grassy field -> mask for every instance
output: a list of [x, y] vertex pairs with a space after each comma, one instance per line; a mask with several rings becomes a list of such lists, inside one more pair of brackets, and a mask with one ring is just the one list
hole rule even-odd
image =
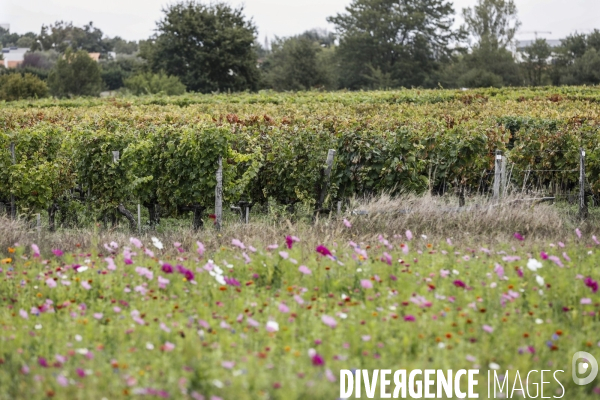
[[[591, 234], [572, 231], [553, 241], [505, 232], [504, 239], [427, 237], [428, 231], [401, 229], [364, 233], [368, 222], [351, 218], [303, 228], [289, 222], [261, 228], [271, 234], [250, 236], [243, 226], [222, 233], [183, 234], [179, 240], [129, 237], [121, 232], [95, 234], [91, 243], [55, 247], [50, 239], [38, 247], [32, 234], [23, 241], [0, 249], [1, 268], [0, 399], [44, 399], [50, 397], [69, 399], [162, 398], [215, 399], [338, 399], [340, 369], [479, 369], [479, 398], [487, 398], [487, 370], [508, 375], [510, 387], [517, 369], [524, 378], [529, 370], [564, 370], [556, 375], [564, 389], [546, 375], [543, 395], [579, 399], [599, 396], [600, 385], [575, 386], [571, 378], [571, 357], [577, 350], [598, 354], [600, 323], [598, 319], [597, 266], [600, 259], [597, 241]], [[533, 375], [528, 387], [534, 395], [533, 379], [539, 384], [539, 375]]]

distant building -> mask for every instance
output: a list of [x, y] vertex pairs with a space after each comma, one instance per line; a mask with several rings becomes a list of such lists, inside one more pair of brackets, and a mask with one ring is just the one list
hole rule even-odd
[[27, 48], [10, 47], [2, 49], [3, 60], [0, 61], [6, 68], [15, 68], [21, 64], [24, 59], [24, 55], [31, 49]]
[[91, 58], [95, 61], [98, 62], [100, 57], [100, 53], [96, 52], [91, 52], [93, 53], [88, 53], [90, 58]]
[[[515, 47], [516, 51], [512, 52], [519, 63], [524, 61], [523, 57], [523, 53], [527, 47], [534, 43], [536, 40], [515, 40]], [[561, 46], [561, 39], [546, 39], [547, 43], [553, 51], [551, 58], [552, 59], [554, 55], [554, 49]]]

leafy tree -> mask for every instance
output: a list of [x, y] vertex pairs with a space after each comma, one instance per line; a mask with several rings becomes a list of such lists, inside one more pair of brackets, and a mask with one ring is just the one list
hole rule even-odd
[[462, 36], [461, 32], [452, 30], [454, 10], [450, 2], [443, 0], [353, 0], [344, 13], [327, 19], [335, 25], [340, 41], [337, 51], [339, 56], [341, 86], [352, 89], [385, 87], [414, 86], [427, 84], [429, 75], [440, 66], [440, 63], [448, 60], [452, 51], [449, 45]]
[[101, 60], [100, 62], [102, 79], [107, 90], [115, 90], [123, 87], [126, 79], [136, 73], [145, 71], [145, 62], [138, 57], [124, 54], [119, 54], [115, 60]]
[[55, 66], [50, 73], [48, 79], [48, 83], [52, 94], [58, 97], [77, 96], [97, 96], [102, 89], [102, 81], [100, 68], [97, 62], [90, 58], [88, 53], [82, 50], [74, 52], [69, 47], [63, 57], [59, 58]]
[[162, 72], [157, 74], [149, 73], [144, 73], [132, 76], [124, 81], [125, 87], [135, 95], [154, 94], [179, 95], [185, 93], [186, 88], [176, 76], [168, 76]]
[[37, 77], [31, 74], [27, 73], [23, 75], [16, 73], [0, 75], [0, 100], [11, 101], [23, 99], [47, 97], [48, 93], [48, 89], [46, 83], [41, 80]]
[[276, 38], [272, 45], [272, 51], [266, 59], [262, 66], [265, 73], [265, 79], [267, 86], [276, 90], [306, 90], [318, 86], [323, 86], [327, 84], [326, 72], [320, 64], [318, 56], [322, 49], [318, 42], [304, 35], [300, 35], [284, 39]]
[[252, 21], [245, 18], [243, 14], [243, 7], [235, 9], [223, 3], [215, 3], [208, 6], [191, 1], [171, 4], [164, 9], [164, 18], [157, 23], [157, 34], [150, 42], [140, 43], [140, 56], [147, 59], [154, 72], [164, 71], [169, 75], [178, 76], [189, 90], [202, 92], [257, 89], [259, 80], [259, 71], [257, 67], [257, 55], [253, 47], [256, 33], [256, 29]]
[[556, 56], [553, 62], [553, 67], [550, 74], [553, 85], [569, 84], [571, 85], [590, 84], [595, 84], [600, 83], [599, 69], [600, 63], [599, 59], [600, 55], [600, 30], [596, 29], [588, 35], [575, 33], [560, 41], [562, 45], [556, 49]]
[[513, 0], [478, 0], [477, 4], [472, 8], [463, 9], [463, 14], [466, 24], [465, 28], [476, 40], [469, 52], [458, 58], [457, 62], [449, 65], [439, 79], [445, 86], [456, 87], [498, 87], [508, 85], [516, 86], [523, 84], [520, 69], [512, 54], [506, 47], [511, 43], [520, 24], [517, 18], [517, 11]]
[[74, 26], [72, 22], [57, 21], [52, 25], [42, 25], [41, 31], [33, 48], [35, 50], [45, 50], [53, 49], [62, 53], [66, 51], [69, 47], [76, 50], [84, 50], [88, 52], [96, 52], [105, 53], [111, 49], [110, 44], [103, 40], [103, 32], [91, 22], [82, 28]]
[[524, 49], [524, 67], [527, 73], [530, 84], [537, 87], [543, 83], [543, 78], [548, 66], [548, 60], [552, 54], [552, 50], [545, 39], [537, 39]]
[[518, 19], [516, 6], [513, 0], [478, 0], [477, 4], [472, 8], [467, 8], [463, 9], [463, 16], [465, 20], [468, 32], [477, 39], [477, 43], [481, 44], [485, 42], [495, 45], [500, 48], [506, 48], [513, 40], [516, 32], [521, 24]]
[[127, 41], [118, 36], [108, 39], [104, 39], [104, 41], [111, 50], [118, 54], [126, 54], [130, 55], [136, 53], [138, 50], [138, 43], [134, 41]]

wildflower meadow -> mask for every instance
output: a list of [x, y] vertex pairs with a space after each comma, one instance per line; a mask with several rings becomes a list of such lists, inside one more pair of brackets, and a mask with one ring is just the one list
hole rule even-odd
[[[317, 243], [289, 234], [276, 243], [245, 243], [239, 238], [223, 238], [220, 246], [208, 249], [201, 241], [167, 243], [154, 236], [102, 243], [90, 250], [79, 247], [42, 252], [35, 243], [18, 243], [0, 250], [0, 326], [0, 398], [118, 399], [122, 398], [229, 399], [339, 399], [341, 370], [404, 369], [479, 370], [479, 398], [487, 398], [487, 372], [495, 372], [508, 382], [508, 390], [495, 397], [534, 397], [534, 390], [543, 388], [545, 397], [577, 399], [600, 397], [600, 384], [576, 386], [571, 378], [571, 357], [576, 351], [599, 352], [598, 282], [599, 240], [576, 233], [552, 244], [531, 240], [517, 232], [507, 243], [490, 246], [428, 239], [426, 233], [406, 231], [390, 236], [377, 235], [370, 241], [356, 243], [341, 236]], [[378, 382], [375, 398], [391, 397], [393, 386], [380, 393]], [[531, 370], [563, 371], [542, 378]], [[528, 392], [514, 378], [518, 370]], [[344, 220], [345, 229], [354, 229], [352, 221]]]

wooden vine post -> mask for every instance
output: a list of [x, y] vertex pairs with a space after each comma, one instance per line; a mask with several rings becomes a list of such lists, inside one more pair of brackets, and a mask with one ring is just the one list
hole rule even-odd
[[506, 157], [503, 156], [502, 151], [496, 149], [495, 156], [495, 166], [493, 188], [493, 199], [495, 202], [499, 201], [503, 194], [504, 190], [506, 186]]
[[330, 183], [330, 178], [336, 152], [334, 149], [329, 149], [327, 156], [326, 162], [326, 166], [323, 172], [323, 180], [320, 195], [318, 200], [316, 214], [322, 211], [323, 204], [327, 195]]
[[580, 148], [580, 166], [579, 189], [579, 218], [583, 220], [588, 217], [588, 210], [586, 198], [585, 193], [585, 179], [586, 181], [585, 172], [585, 152], [583, 148]]
[[[14, 194], [11, 194], [11, 200], [10, 198], [11, 204], [11, 218], [14, 219], [16, 218], [16, 210], [15, 199]], [[16, 163], [15, 150], [15, 146], [14, 142], [10, 142], [10, 149], [12, 165], [15, 165]]]
[[222, 158], [223, 157], [219, 156], [218, 161], [218, 167], [216, 173], [215, 201], [215, 227], [218, 232], [221, 228], [222, 222], [222, 211], [223, 191], [222, 180], [223, 176], [222, 163]]

